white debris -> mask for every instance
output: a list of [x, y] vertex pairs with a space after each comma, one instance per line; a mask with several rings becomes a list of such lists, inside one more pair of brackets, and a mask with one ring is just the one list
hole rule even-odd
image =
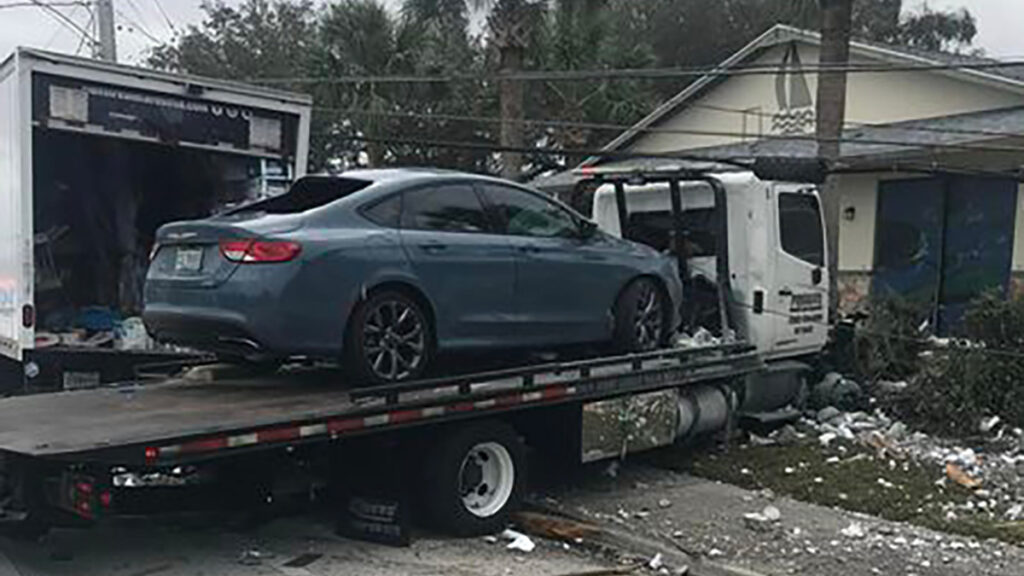
[[820, 435], [818, 438], [819, 443], [823, 446], [828, 446], [837, 436], [837, 434], [833, 432], [827, 432]]
[[711, 548], [708, 552], [708, 556], [712, 557], [716, 557], [724, 555], [724, 552], [719, 549], [715, 548]]
[[611, 478], [615, 478], [618, 476], [619, 464], [618, 460], [612, 460], [607, 466], [604, 471], [605, 475]]
[[895, 487], [895, 485], [891, 482], [885, 479], [880, 477], [881, 478], [878, 478], [876, 482], [882, 487], [887, 489], [891, 489]]
[[536, 545], [529, 536], [511, 529], [507, 529], [500, 534], [504, 539], [510, 541], [506, 548], [510, 550], [520, 551], [526, 553], [530, 553], [535, 549]]
[[483, 537], [483, 539], [486, 543], [491, 544], [495, 544], [499, 541], [498, 540], [497, 536], [493, 535], [488, 535]]
[[861, 523], [857, 522], [851, 522], [848, 526], [840, 530], [840, 533], [844, 536], [857, 539], [863, 538], [866, 534], [865, 530]]
[[1001, 421], [1001, 419], [998, 415], [994, 415], [989, 418], [984, 419], [980, 422], [979, 427], [979, 431], [983, 433], [988, 433], [994, 429]]
[[825, 460], [826, 463], [831, 464], [836, 464], [840, 462], [842, 460], [837, 456], [831, 456]]
[[1004, 516], [1011, 521], [1015, 521], [1023, 515], [1024, 515], [1024, 505], [1018, 503], [1006, 510]]
[[751, 470], [748, 468], [742, 468], [739, 472], [743, 475], [749, 475], [751, 474]]
[[661, 553], [657, 553], [648, 561], [647, 566], [652, 570], [659, 570], [664, 565]]
[[764, 508], [761, 513], [764, 517], [771, 521], [779, 521], [781, 518], [781, 512], [777, 507], [769, 505]]
[[784, 469], [784, 473], [788, 475], [794, 474], [796, 470], [794, 468], [790, 467], [785, 467]]
[[658, 506], [663, 509], [668, 508], [672, 506], [672, 502], [670, 500], [666, 499], [660, 499], [658, 502]]

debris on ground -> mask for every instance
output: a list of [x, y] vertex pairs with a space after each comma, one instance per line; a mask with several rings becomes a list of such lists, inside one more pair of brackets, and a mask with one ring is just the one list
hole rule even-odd
[[506, 529], [501, 533], [502, 538], [509, 541], [506, 547], [506, 549], [529, 553], [535, 549], [536, 545], [530, 537], [520, 532], [510, 529]]
[[[980, 435], [957, 439], [943, 438], [918, 431], [891, 415], [874, 398], [864, 398], [858, 404], [813, 406], [797, 421], [768, 433], [750, 434], [736, 459], [711, 455], [697, 461], [692, 469], [699, 474], [753, 488], [774, 487], [802, 499], [955, 532], [1000, 538], [1013, 543], [1024, 543], [1024, 525], [1013, 524], [1024, 520], [1024, 431], [996, 415], [987, 416], [975, 425]], [[827, 391], [843, 386], [840, 379], [831, 374], [824, 379], [818, 398], [828, 397]], [[744, 522], [755, 531], [763, 526], [756, 516]], [[904, 384], [889, 383], [889, 387], [903, 388]], [[750, 458], [754, 452], [759, 454], [756, 461]]]
[[594, 534], [600, 529], [596, 526], [557, 515], [528, 511], [515, 513], [513, 518], [517, 526], [525, 532], [536, 536], [550, 539], [574, 542]]
[[850, 538], [859, 539], [865, 537], [866, 533], [863, 525], [859, 522], [852, 522], [847, 526], [839, 531], [844, 536]]
[[664, 566], [663, 557], [661, 553], [656, 553], [649, 561], [646, 566], [652, 570], [659, 570]]
[[240, 565], [249, 566], [256, 566], [261, 564], [266, 559], [270, 558], [271, 554], [255, 549], [250, 549], [244, 551], [239, 557], [238, 562]]

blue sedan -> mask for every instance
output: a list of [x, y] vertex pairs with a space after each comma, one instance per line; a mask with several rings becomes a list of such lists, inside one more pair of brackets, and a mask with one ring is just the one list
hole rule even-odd
[[285, 194], [203, 220], [167, 224], [158, 231], [146, 285], [144, 319], [151, 334], [159, 340], [215, 351], [227, 358], [254, 361], [304, 357], [338, 360], [359, 384], [401, 382], [421, 376], [438, 351], [521, 347], [532, 348], [571, 344], [609, 342], [620, 352], [647, 351], [666, 344], [678, 323], [682, 289], [674, 260], [648, 247], [612, 237], [569, 208], [521, 185], [490, 177], [426, 169], [356, 170], [337, 177], [303, 177]]

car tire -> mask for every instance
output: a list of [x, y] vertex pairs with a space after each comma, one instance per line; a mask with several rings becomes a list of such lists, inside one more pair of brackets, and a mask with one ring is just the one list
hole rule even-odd
[[669, 305], [661, 287], [652, 278], [642, 277], [634, 280], [623, 290], [615, 304], [614, 311], [613, 349], [619, 353], [635, 353], [652, 351], [662, 347], [667, 343], [671, 335]]
[[421, 305], [403, 292], [392, 290], [385, 290], [372, 295], [357, 307], [351, 316], [343, 358], [343, 365], [353, 384], [361, 386], [393, 384], [418, 379], [433, 359], [433, 327], [427, 314]]
[[438, 442], [433, 442], [424, 459], [423, 500], [428, 518], [437, 529], [456, 536], [475, 536], [497, 533], [507, 526], [511, 513], [518, 509], [526, 482], [526, 465], [525, 448], [521, 439], [511, 427], [500, 421], [486, 421], [453, 429]]

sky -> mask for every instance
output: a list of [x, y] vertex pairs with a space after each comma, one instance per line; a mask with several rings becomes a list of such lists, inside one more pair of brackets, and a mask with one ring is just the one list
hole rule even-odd
[[[173, 30], [201, 21], [200, 0], [113, 0], [119, 27], [117, 37], [119, 58], [122, 62], [137, 63], [143, 58], [147, 49], [172, 37]], [[88, 54], [88, 46], [82, 46], [80, 34], [60, 24], [57, 17], [36, 6], [3, 8], [4, 4], [22, 4], [30, 0], [0, 0], [0, 60], [4, 59], [17, 45], [28, 46], [64, 52]], [[933, 8], [942, 9], [969, 7], [978, 20], [979, 34], [975, 43], [990, 56], [1004, 58], [1024, 58], [1024, 0], [929, 0], [928, 5]], [[82, 5], [54, 7], [82, 28], [89, 29], [89, 13]], [[904, 2], [907, 7], [919, 7], [922, 3], [917, 0]], [[397, 7], [402, 0], [383, 0], [387, 4]], [[167, 19], [162, 15], [159, 6], [167, 13]], [[56, 0], [38, 0], [42, 2], [60, 2]]]

